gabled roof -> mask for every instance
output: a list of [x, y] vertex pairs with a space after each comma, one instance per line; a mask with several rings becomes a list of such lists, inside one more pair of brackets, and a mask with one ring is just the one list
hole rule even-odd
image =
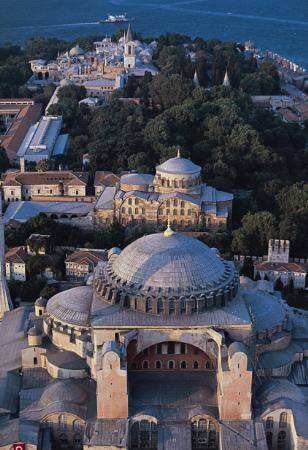
[[94, 186], [114, 186], [119, 182], [120, 178], [119, 176], [111, 172], [105, 171], [96, 171], [95, 174], [94, 182]]
[[85, 265], [92, 264], [90, 263], [96, 264], [100, 261], [107, 260], [107, 255], [105, 251], [100, 252], [84, 251], [81, 250], [73, 253], [66, 258], [65, 262], [74, 262], [80, 264], [87, 264]]
[[15, 247], [10, 249], [6, 252], [5, 257], [6, 262], [15, 263], [23, 263], [25, 264], [29, 257], [29, 256], [26, 251], [25, 247], [19, 246], [20, 247]]
[[46, 172], [20, 172], [10, 173], [5, 176], [4, 187], [8, 186], [31, 185], [57, 185], [61, 182], [69, 187], [71, 185], [76, 186], [84, 186], [87, 184], [89, 175], [88, 172], [76, 172], [76, 173], [69, 171], [48, 171]]

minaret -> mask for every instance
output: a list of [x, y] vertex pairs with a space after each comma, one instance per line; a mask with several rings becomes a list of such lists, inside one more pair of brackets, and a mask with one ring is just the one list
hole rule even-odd
[[193, 82], [196, 87], [199, 87], [200, 85], [197, 73], [197, 70], [196, 69], [194, 75], [193, 79]]
[[13, 309], [13, 305], [11, 299], [5, 275], [5, 246], [4, 231], [4, 227], [2, 211], [2, 198], [0, 192], [0, 321], [2, 320], [4, 313]]
[[225, 74], [223, 82], [222, 86], [223, 85], [225, 87], [230, 88], [231, 86], [229, 78], [227, 68]]

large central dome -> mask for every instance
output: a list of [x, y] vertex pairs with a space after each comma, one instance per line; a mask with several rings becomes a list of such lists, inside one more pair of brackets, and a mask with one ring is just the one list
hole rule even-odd
[[133, 283], [137, 286], [140, 285], [144, 288], [180, 289], [180, 291], [204, 288], [209, 285], [219, 281], [224, 274], [225, 270], [225, 266], [215, 252], [198, 240], [191, 238], [179, 233], [173, 233], [171, 236], [167, 237], [162, 233], [142, 237], [124, 249], [124, 250], [115, 260], [113, 267], [114, 274], [121, 278], [121, 282]]
[[166, 161], [162, 164], [156, 167], [156, 171], [168, 174], [178, 174], [182, 175], [187, 174], [199, 174], [201, 170], [201, 167], [194, 164], [191, 160], [184, 158], [179, 157], [175, 157]]
[[172, 314], [190, 314], [195, 312], [200, 313], [213, 306], [220, 307], [225, 305], [236, 295], [238, 283], [238, 275], [232, 262], [223, 260], [217, 254], [217, 250], [212, 250], [201, 242], [180, 233], [175, 233], [169, 227], [164, 233], [154, 234], [142, 237], [128, 246], [119, 254], [111, 251], [109, 262], [98, 269], [95, 275], [95, 288], [97, 293], [104, 301], [137, 310], [146, 313], [167, 315]]

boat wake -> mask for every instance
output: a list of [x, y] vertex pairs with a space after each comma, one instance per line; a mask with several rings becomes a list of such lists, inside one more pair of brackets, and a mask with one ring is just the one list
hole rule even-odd
[[99, 21], [95, 21], [97, 22], [85, 22], [73, 23], [57, 24], [37, 25], [33, 25], [17, 27], [2, 28], [2, 30], [32, 30], [43, 29], [41, 30], [47, 29], [54, 28], [52, 29], [61, 28], [71, 28], [83, 26], [89, 26], [100, 25]]

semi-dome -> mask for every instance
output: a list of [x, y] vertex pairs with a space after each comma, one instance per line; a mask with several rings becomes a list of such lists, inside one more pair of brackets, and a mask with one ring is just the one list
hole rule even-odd
[[200, 241], [180, 233], [173, 232], [169, 227], [165, 233], [152, 234], [141, 238], [129, 245], [117, 256], [111, 260], [102, 268], [94, 283], [98, 293], [105, 301], [116, 303], [145, 312], [170, 314], [201, 312], [211, 306], [223, 306], [236, 294], [238, 282], [238, 275], [232, 262], [221, 260], [217, 253]]
[[199, 174], [201, 170], [201, 167], [193, 163], [191, 160], [184, 158], [178, 156], [173, 158], [169, 159], [160, 165], [156, 167], [156, 171], [168, 174], [178, 174], [182, 175], [189, 174]]
[[125, 248], [116, 259], [113, 265], [113, 270], [115, 275], [121, 278], [122, 282], [133, 283], [137, 286], [140, 285], [144, 287], [165, 288], [181, 289], [181, 290], [197, 288], [218, 282], [225, 272], [225, 268], [224, 264], [211, 249], [200, 241], [186, 236], [180, 233], [174, 233], [170, 236], [166, 237], [163, 232], [142, 237]]
[[260, 388], [257, 393], [258, 399], [261, 405], [263, 405], [281, 400], [282, 399], [288, 399], [300, 403], [305, 403], [306, 400], [304, 395], [298, 386], [286, 379], [280, 378], [281, 379], [272, 380], [267, 383]]
[[65, 402], [74, 403], [78, 405], [83, 405], [87, 400], [87, 394], [85, 390], [76, 382], [72, 379], [68, 379], [66, 380], [56, 381], [48, 386], [48, 387], [43, 393], [39, 402], [45, 406], [47, 406], [52, 403], [57, 402]]
[[64, 291], [57, 294], [50, 299], [47, 304], [47, 314], [60, 321], [65, 323], [82, 326], [86, 326], [89, 325], [89, 319], [92, 301], [92, 286], [81, 286]]

